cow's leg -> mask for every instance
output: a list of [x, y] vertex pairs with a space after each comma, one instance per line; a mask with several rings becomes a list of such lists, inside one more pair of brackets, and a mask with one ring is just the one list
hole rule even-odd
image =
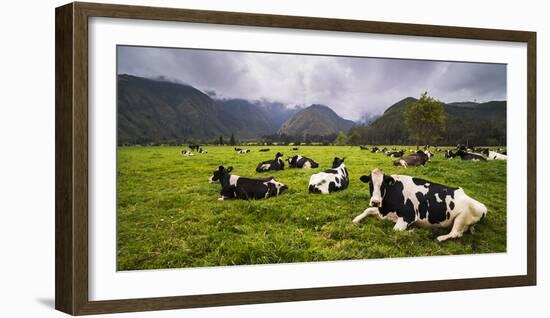
[[407, 229], [408, 225], [408, 224], [402, 217], [398, 217], [394, 227], [393, 229], [396, 231], [402, 231]]
[[374, 207], [370, 207], [366, 209], [365, 208], [364, 212], [354, 218], [352, 222], [354, 223], [358, 223], [364, 218], [370, 215], [380, 215], [378, 208]]
[[440, 243], [448, 239], [451, 239], [458, 238], [462, 237], [464, 232], [467, 230], [471, 223], [468, 222], [468, 218], [466, 216], [467, 214], [463, 212], [458, 216], [455, 218], [452, 229], [451, 230], [449, 234], [438, 236], [437, 239]]

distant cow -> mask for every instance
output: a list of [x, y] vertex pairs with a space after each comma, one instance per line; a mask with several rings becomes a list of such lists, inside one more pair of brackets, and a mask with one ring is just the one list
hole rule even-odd
[[374, 147], [371, 149], [371, 153], [376, 153], [380, 152], [380, 149], [378, 147]]
[[193, 150], [198, 151], [200, 147], [200, 145], [196, 144], [190, 144], [189, 147], [192, 151]]
[[341, 159], [336, 156], [333, 161], [332, 168], [319, 173], [314, 174], [310, 177], [309, 186], [309, 193], [317, 193], [328, 194], [332, 192], [342, 190], [347, 188], [349, 184], [349, 177], [347, 169], [344, 163], [344, 158]]
[[271, 150], [268, 148], [262, 148], [264, 149], [260, 149], [259, 152], [268, 152]]
[[404, 155], [404, 151], [402, 149], [401, 151], [397, 151], [387, 152], [386, 155], [390, 157], [400, 158], [401, 157]]
[[234, 149], [237, 153], [238, 152], [242, 150], [242, 148], [239, 148], [235, 147]]
[[486, 155], [488, 160], [507, 160], [507, 155], [502, 154], [497, 152], [492, 151], [488, 149], [485, 149], [481, 152], [485, 155]]
[[265, 172], [273, 170], [284, 170], [284, 161], [280, 158], [284, 155], [282, 153], [278, 152], [275, 157], [275, 159], [264, 161], [258, 164], [256, 168], [257, 173], [258, 172]]
[[385, 146], [381, 151], [381, 152], [386, 153], [388, 150], [387, 146], [386, 148]]
[[181, 153], [182, 155], [189, 156], [193, 156], [195, 155], [191, 152], [186, 150], [182, 150]]
[[206, 154], [209, 152], [205, 150], [201, 147], [197, 150], [197, 152], [202, 154]]
[[289, 188], [282, 183], [278, 182], [272, 177], [268, 178], [256, 179], [246, 178], [235, 175], [231, 175], [232, 167], [226, 169], [222, 166], [219, 166], [217, 173], [217, 178], [221, 185], [220, 198], [217, 200], [222, 201], [228, 199], [262, 199], [277, 196]]
[[241, 149], [237, 151], [240, 155], [241, 154], [250, 153], [250, 150], [248, 149]]
[[486, 160], [482, 155], [475, 153], [471, 153], [466, 151], [462, 149], [461, 149], [457, 151], [455, 155], [461, 157], [462, 160], [481, 161], [486, 161]]
[[448, 150], [446, 151], [445, 152], [445, 158], [448, 159], [452, 159], [457, 156], [456, 153], [455, 154], [452, 150]]
[[320, 165], [312, 159], [299, 155], [295, 155], [295, 156], [290, 157], [287, 159], [290, 168], [302, 168], [306, 169], [311, 168], [316, 168]]
[[419, 150], [415, 153], [416, 154], [411, 156], [403, 157], [394, 161], [394, 165], [397, 166], [407, 167], [412, 166], [419, 166], [424, 165], [431, 160], [430, 159], [429, 151], [423, 151]]
[[291, 150], [295, 151], [299, 150], [299, 147], [295, 147], [291, 148]]
[[363, 150], [369, 150], [369, 147], [365, 146], [360, 146], [360, 149]]
[[356, 224], [369, 215], [376, 215], [383, 219], [389, 219], [395, 222], [394, 230], [399, 231], [407, 229], [410, 225], [415, 224], [426, 227], [452, 227], [449, 234], [438, 236], [437, 240], [441, 242], [453, 238], [460, 238], [466, 230], [470, 229], [478, 222], [486, 216], [487, 210], [486, 206], [466, 195], [462, 188], [454, 188], [405, 175], [385, 175], [382, 170], [374, 169], [369, 176], [365, 175], [360, 177], [361, 182], [369, 183], [370, 197], [369, 207], [352, 221]]

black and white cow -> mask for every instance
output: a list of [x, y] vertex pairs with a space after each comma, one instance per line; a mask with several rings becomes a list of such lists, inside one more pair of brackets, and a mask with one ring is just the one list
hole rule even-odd
[[200, 145], [196, 144], [190, 144], [189, 147], [191, 150], [195, 150], [198, 151], [200, 147]]
[[294, 147], [292, 148], [291, 149], [291, 150], [296, 151], [300, 150], [299, 149], [299, 147]]
[[290, 156], [287, 160], [290, 168], [302, 168], [306, 169], [313, 168], [318, 168], [319, 164], [312, 159], [300, 155], [296, 155], [291, 157]]
[[243, 154], [250, 153], [250, 150], [248, 149], [241, 149], [236, 152], [239, 154]]
[[457, 156], [456, 153], [455, 154], [452, 150], [448, 150], [446, 151], [445, 152], [445, 158], [448, 159], [452, 159]]
[[221, 165], [209, 180], [218, 179], [222, 188], [220, 192], [219, 202], [228, 199], [262, 199], [277, 196], [289, 188], [282, 183], [276, 181], [273, 177], [257, 179], [246, 178], [235, 175], [231, 175], [232, 167], [226, 169]]
[[363, 150], [369, 150], [369, 147], [367, 146], [360, 146], [360, 149]]
[[371, 149], [371, 153], [376, 153], [380, 152], [380, 149], [378, 147], [374, 147]]
[[186, 150], [182, 150], [181, 153], [182, 155], [189, 156], [194, 156], [194, 154], [190, 151]]
[[410, 166], [415, 166], [413, 167], [424, 165], [428, 162], [430, 161], [430, 153], [431, 152], [427, 151], [418, 150], [414, 155], [400, 158], [394, 161], [394, 165], [397, 166], [401, 166], [406, 168]]
[[237, 153], [238, 152], [242, 150], [242, 148], [239, 148], [235, 147], [234, 149]]
[[262, 148], [264, 149], [260, 149], [259, 152], [268, 152], [271, 150], [268, 148]]
[[317, 193], [328, 194], [335, 191], [343, 190], [347, 188], [349, 184], [349, 175], [346, 167], [344, 163], [344, 158], [341, 159], [336, 156], [333, 161], [332, 168], [312, 175], [309, 182], [309, 193]]
[[279, 152], [275, 155], [275, 159], [264, 161], [258, 164], [256, 168], [257, 173], [258, 172], [265, 172], [273, 170], [284, 170], [284, 162], [282, 158], [283, 154]]
[[488, 149], [484, 149], [482, 152], [487, 158], [489, 160], [502, 160], [506, 161], [508, 156], [497, 152], [492, 151]]
[[387, 146], [386, 148], [385, 146], [381, 151], [381, 152], [386, 153], [388, 150]]
[[386, 155], [390, 157], [400, 158], [401, 157], [404, 155], [404, 151], [402, 149], [401, 151], [397, 151], [387, 152]]
[[199, 153], [203, 154], [207, 154], [209, 152], [205, 150], [201, 147], [198, 147], [200, 148], [196, 151]]
[[463, 233], [480, 221], [487, 214], [487, 207], [483, 204], [466, 195], [462, 188], [454, 188], [405, 175], [385, 175], [382, 170], [374, 169], [369, 176], [365, 175], [360, 177], [361, 182], [369, 183], [370, 193], [370, 207], [365, 210], [352, 221], [356, 224], [369, 215], [376, 215], [383, 219], [389, 219], [395, 222], [394, 230], [401, 231], [406, 229], [413, 224], [426, 227], [452, 228], [449, 234], [438, 236], [437, 241], [442, 242], [448, 239], [462, 237]]
[[462, 160], [481, 161], [486, 161], [486, 160], [481, 154], [473, 153], [468, 152], [462, 149], [459, 149], [455, 154], [455, 155], [460, 157]]

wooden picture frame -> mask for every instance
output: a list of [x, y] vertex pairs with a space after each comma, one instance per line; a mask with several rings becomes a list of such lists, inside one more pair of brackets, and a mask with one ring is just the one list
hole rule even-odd
[[[258, 14], [193, 10], [74, 2], [56, 9], [56, 90], [56, 207], [55, 306], [57, 310], [76, 315], [249, 304], [386, 295], [536, 285], [536, 33], [532, 32], [410, 24]], [[263, 27], [370, 33], [397, 35], [520, 42], [527, 44], [527, 148], [527, 256], [527, 275], [397, 283], [296, 289], [134, 299], [120, 299], [101, 301], [90, 301], [88, 295], [89, 278], [88, 273], [88, 58], [88, 21], [89, 17], [101, 17], [206, 23], [224, 25], [257, 26]]]

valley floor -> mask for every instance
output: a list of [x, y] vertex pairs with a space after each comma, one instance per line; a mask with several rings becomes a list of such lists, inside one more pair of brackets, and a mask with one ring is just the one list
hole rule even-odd
[[[244, 147], [252, 151], [247, 154], [237, 154], [232, 147], [205, 146], [208, 153], [187, 157], [180, 154], [185, 147], [118, 147], [118, 167], [117, 270], [156, 269], [229, 265], [303, 262], [398, 257], [506, 252], [506, 161], [471, 162], [458, 159], [446, 160], [440, 152], [424, 167], [406, 169], [393, 166], [392, 159], [381, 153], [374, 154], [351, 146], [300, 146], [299, 151], [292, 151], [290, 146]], [[365, 219], [358, 225], [350, 222], [369, 205], [369, 186], [358, 180], [361, 175], [368, 174], [375, 168], [382, 168], [386, 174], [406, 174], [450, 186], [463, 188], [468, 195], [485, 204], [489, 210], [487, 218], [477, 225], [473, 234], [467, 233], [461, 239], [438, 243], [435, 238], [439, 235], [448, 233], [449, 229], [426, 229], [414, 227], [404, 232], [394, 232], [392, 222], [372, 217]], [[208, 179], [219, 165], [234, 166], [233, 174], [249, 177], [273, 177], [289, 186], [289, 190], [280, 196], [264, 200], [234, 200], [218, 201], [220, 184], [209, 184]], [[350, 176], [350, 186], [346, 190], [328, 195], [311, 194], [307, 191], [310, 174], [329, 168], [335, 156], [344, 157]], [[272, 159], [279, 150], [286, 158], [297, 153], [316, 160], [321, 166], [315, 170], [290, 169], [285, 161], [285, 170], [261, 174], [254, 171], [260, 161]], [[270, 152], [257, 152], [261, 148], [270, 148]], [[400, 149], [408, 149], [412, 147], [396, 146]]]

